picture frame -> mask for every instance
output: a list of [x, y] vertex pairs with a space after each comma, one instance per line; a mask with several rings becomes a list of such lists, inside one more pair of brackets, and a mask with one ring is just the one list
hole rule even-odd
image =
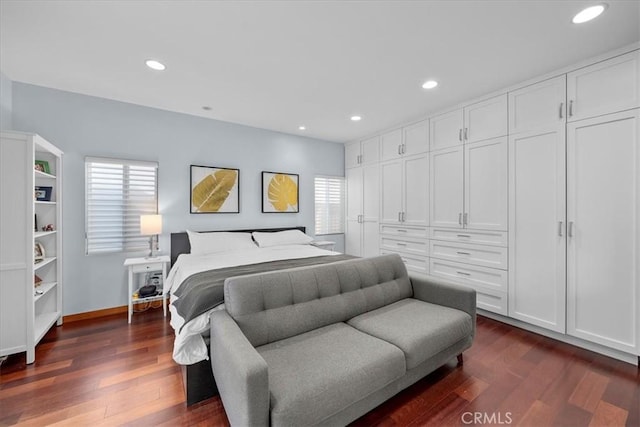
[[299, 174], [266, 171], [262, 171], [262, 213], [299, 213]]
[[52, 173], [50, 171], [50, 169], [49, 162], [44, 160], [35, 160], [34, 166], [34, 170], [35, 170], [48, 174]]
[[35, 263], [37, 263], [43, 261], [46, 256], [46, 253], [44, 247], [40, 242], [36, 241], [34, 243], [34, 259]]
[[210, 166], [190, 165], [190, 214], [197, 214], [222, 213], [240, 213], [240, 200], [239, 196], [240, 180], [240, 169]]
[[35, 186], [34, 191], [34, 196], [36, 201], [51, 201], [52, 190], [52, 186]]

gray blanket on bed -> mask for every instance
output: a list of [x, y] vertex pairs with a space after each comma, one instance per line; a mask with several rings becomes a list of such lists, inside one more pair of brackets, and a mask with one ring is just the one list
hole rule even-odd
[[174, 294], [177, 298], [173, 303], [174, 308], [185, 321], [183, 325], [198, 316], [216, 307], [224, 302], [224, 282], [226, 278], [236, 276], [303, 266], [323, 264], [355, 258], [349, 255], [339, 255], [321, 256], [298, 259], [289, 259], [210, 270], [194, 274], [186, 278]]

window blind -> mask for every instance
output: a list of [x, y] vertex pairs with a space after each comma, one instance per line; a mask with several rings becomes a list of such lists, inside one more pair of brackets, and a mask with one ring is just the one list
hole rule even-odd
[[315, 235], [344, 233], [344, 177], [328, 177], [318, 176], [314, 178], [315, 196]]
[[140, 236], [140, 214], [157, 214], [157, 174], [158, 164], [154, 162], [88, 157], [85, 160], [86, 175], [85, 226], [86, 254], [117, 252], [133, 252], [148, 249], [149, 236]]

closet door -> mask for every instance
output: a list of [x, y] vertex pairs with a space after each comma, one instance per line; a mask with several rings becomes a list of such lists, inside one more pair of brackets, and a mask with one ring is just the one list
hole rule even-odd
[[564, 75], [559, 77], [547, 80], [509, 93], [509, 134], [512, 135], [523, 132], [529, 132], [542, 129], [548, 131], [550, 127], [564, 125], [566, 114], [566, 79]]
[[426, 153], [429, 149], [429, 123], [427, 119], [423, 121], [403, 128], [403, 140], [404, 150], [403, 154], [406, 156], [422, 153]]
[[381, 216], [380, 221], [383, 223], [399, 224], [401, 222], [402, 202], [402, 159], [389, 162], [385, 162], [380, 165], [381, 210]]
[[507, 136], [480, 142], [465, 145], [465, 222], [466, 228], [474, 229], [507, 231], [507, 181], [508, 177]]
[[362, 166], [362, 215], [361, 219], [362, 233], [362, 246], [361, 255], [367, 257], [379, 255], [379, 229], [380, 193], [379, 168], [377, 164]]
[[511, 317], [565, 334], [566, 246], [566, 223], [565, 218], [566, 202], [565, 179], [565, 129], [563, 124], [546, 130], [521, 133], [509, 137], [509, 298], [508, 310]]
[[568, 121], [575, 121], [608, 113], [640, 107], [640, 50], [629, 53], [571, 72], [567, 76], [567, 99], [569, 104]]
[[345, 144], [345, 168], [351, 168], [359, 166], [360, 156], [360, 142], [354, 142], [356, 143]]
[[429, 177], [429, 158], [427, 153], [406, 158], [404, 159], [404, 204], [404, 213], [402, 222], [406, 225], [427, 226], [429, 213], [428, 210], [429, 201], [428, 194], [429, 189], [428, 185]]
[[464, 123], [465, 127], [463, 133], [465, 143], [471, 143], [507, 135], [508, 114], [507, 105], [507, 95], [505, 94], [481, 102], [470, 105], [464, 108]]
[[567, 127], [567, 218], [569, 227], [568, 240], [568, 305], [567, 328], [569, 334], [623, 351], [638, 354], [640, 350], [638, 343], [640, 283], [640, 174], [639, 113], [637, 109], [571, 123]]
[[377, 163], [380, 158], [380, 144], [378, 136], [365, 140], [361, 141], [361, 154], [362, 152], [361, 160], [362, 165]]
[[387, 133], [381, 136], [381, 145], [382, 161], [396, 159], [402, 156], [402, 129], [398, 129]]
[[456, 147], [448, 149], [436, 151], [430, 153], [430, 220], [431, 226], [438, 227], [443, 227], [462, 228], [463, 201], [464, 197], [463, 193], [464, 189], [464, 153], [463, 146], [461, 145]]
[[346, 209], [346, 223], [345, 246], [345, 252], [350, 255], [361, 256], [361, 246], [362, 234], [361, 225], [363, 196], [362, 191], [363, 185], [362, 168], [353, 168], [345, 170], [347, 188]]
[[430, 132], [429, 136], [430, 140], [430, 148], [432, 151], [456, 146], [463, 144], [463, 110], [461, 109], [433, 117], [429, 120]]

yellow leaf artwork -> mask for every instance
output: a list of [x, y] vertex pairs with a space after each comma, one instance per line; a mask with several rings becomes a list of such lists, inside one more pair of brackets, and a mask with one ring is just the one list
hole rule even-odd
[[268, 188], [268, 200], [276, 211], [283, 212], [288, 211], [290, 206], [292, 211], [297, 211], [298, 197], [298, 188], [296, 183], [290, 176], [283, 174], [275, 174], [270, 180]]
[[237, 181], [237, 170], [229, 169], [220, 169], [208, 175], [195, 185], [192, 190], [192, 204], [195, 212], [218, 212], [223, 205]]

